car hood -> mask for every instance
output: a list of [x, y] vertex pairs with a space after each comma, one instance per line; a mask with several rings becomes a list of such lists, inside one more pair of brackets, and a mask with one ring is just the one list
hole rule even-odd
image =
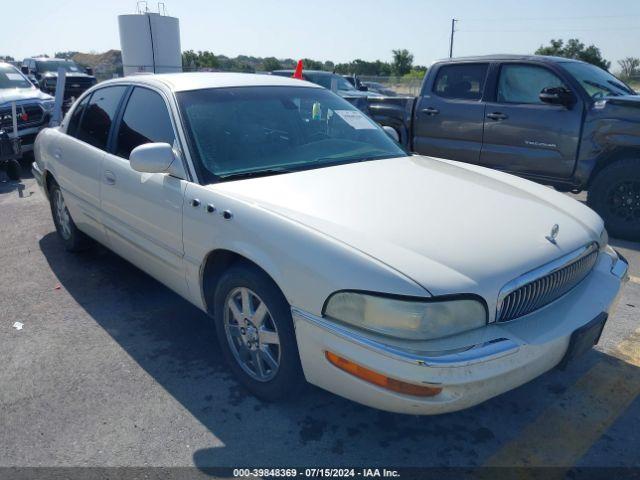
[[25, 100], [36, 100], [40, 101], [49, 100], [53, 100], [52, 96], [45, 93], [34, 87], [35, 88], [24, 88], [20, 89], [16, 88], [8, 89], [0, 89], [0, 106], [12, 102], [21, 102]]
[[[475, 293], [485, 297], [491, 309], [502, 286], [516, 277], [599, 239], [603, 224], [599, 216], [580, 203], [549, 188], [503, 173], [472, 165], [420, 156], [365, 162], [211, 185], [212, 189], [282, 215], [340, 241], [396, 269], [434, 294]], [[555, 224], [560, 227], [555, 245], [546, 239]]]
[[605, 97], [606, 104], [625, 106], [626, 107], [640, 108], [640, 95], [625, 95], [621, 96], [615, 96]]
[[377, 97], [381, 97], [382, 95], [378, 93], [371, 91], [367, 91], [353, 90], [345, 91], [339, 90], [337, 93], [344, 98], [360, 98]]

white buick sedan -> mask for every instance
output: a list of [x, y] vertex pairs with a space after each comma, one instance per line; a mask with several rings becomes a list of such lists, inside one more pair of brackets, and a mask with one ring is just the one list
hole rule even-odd
[[306, 381], [347, 398], [379, 409], [412, 414], [435, 414], [469, 407], [522, 384], [558, 365], [562, 366], [596, 344], [627, 274], [627, 262], [609, 246], [602, 220], [587, 207], [550, 189], [504, 173], [453, 161], [410, 155], [365, 115], [341, 98], [315, 84], [276, 76], [214, 73], [197, 73], [132, 77], [101, 83], [81, 96], [59, 127], [42, 131], [36, 140], [34, 173], [49, 199], [57, 231], [67, 251], [84, 248], [90, 238], [107, 246], [209, 314], [230, 369], [253, 394], [269, 400], [290, 396]]

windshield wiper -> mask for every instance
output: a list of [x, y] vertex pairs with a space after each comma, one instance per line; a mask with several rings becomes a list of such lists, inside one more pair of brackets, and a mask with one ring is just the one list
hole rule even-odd
[[362, 157], [358, 156], [346, 157], [334, 157], [336, 156], [323, 157], [315, 159], [314, 162], [315, 163], [327, 162], [328, 164], [335, 163], [355, 163], [368, 161], [385, 159], [397, 157], [393, 154], [383, 154], [381, 155], [375, 155]]
[[280, 174], [289, 173], [293, 171], [293, 170], [282, 168], [269, 168], [266, 169], [233, 173], [217, 176], [223, 180], [235, 180], [268, 176]]

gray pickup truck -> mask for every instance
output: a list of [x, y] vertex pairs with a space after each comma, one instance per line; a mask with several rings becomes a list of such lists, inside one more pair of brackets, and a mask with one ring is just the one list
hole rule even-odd
[[369, 98], [368, 112], [380, 125], [394, 127], [402, 144], [417, 153], [477, 164], [515, 174], [566, 191], [588, 190], [588, 204], [602, 216], [610, 233], [616, 237], [640, 240], [640, 97], [626, 84], [604, 70], [583, 62], [563, 58], [539, 56], [481, 56], [438, 61], [427, 71], [419, 97]]

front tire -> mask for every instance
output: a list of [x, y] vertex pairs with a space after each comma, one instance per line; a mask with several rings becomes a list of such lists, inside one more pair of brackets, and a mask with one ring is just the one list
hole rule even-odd
[[640, 240], [640, 159], [625, 159], [613, 163], [601, 170], [596, 176], [589, 189], [587, 203], [592, 208], [604, 219], [607, 230], [611, 236], [623, 239], [632, 240]]
[[220, 277], [214, 296], [215, 325], [219, 342], [227, 364], [240, 382], [252, 393], [263, 400], [272, 401], [279, 400], [286, 396], [291, 397], [304, 383], [290, 307], [280, 290], [266, 274], [257, 268], [243, 263], [239, 263], [234, 265]]
[[50, 188], [49, 194], [50, 198], [50, 203], [53, 220], [59, 237], [63, 243], [65, 250], [72, 252], [76, 252], [84, 250], [90, 245], [89, 237], [79, 230], [75, 224], [68, 210], [59, 185], [55, 183]]

